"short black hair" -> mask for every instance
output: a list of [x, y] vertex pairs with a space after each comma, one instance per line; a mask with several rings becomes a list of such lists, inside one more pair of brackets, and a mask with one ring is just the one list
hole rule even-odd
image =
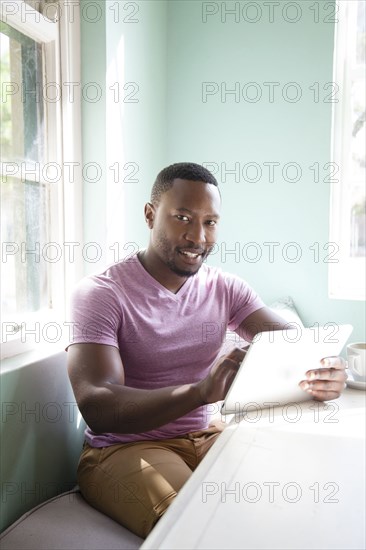
[[178, 178], [191, 181], [200, 181], [214, 185], [218, 188], [218, 182], [211, 172], [199, 164], [183, 162], [181, 163], [176, 163], [169, 166], [160, 171], [153, 185], [151, 193], [151, 203], [155, 205], [159, 203], [162, 194], [169, 190], [172, 187], [174, 179]]

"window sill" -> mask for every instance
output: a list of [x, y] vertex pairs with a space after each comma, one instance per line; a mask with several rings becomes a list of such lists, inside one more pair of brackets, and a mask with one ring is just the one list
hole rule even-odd
[[37, 347], [32, 350], [3, 359], [1, 363], [1, 374], [5, 374], [38, 362], [58, 355], [65, 352], [66, 343], [62, 342], [58, 342], [54, 344], [37, 345]]

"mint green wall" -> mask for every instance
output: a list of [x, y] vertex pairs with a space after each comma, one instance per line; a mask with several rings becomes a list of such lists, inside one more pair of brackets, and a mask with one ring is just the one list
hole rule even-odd
[[[121, 181], [117, 184], [109, 177], [109, 198], [117, 197], [117, 203], [113, 200], [110, 210], [108, 243], [119, 242], [120, 244], [135, 243], [140, 246], [145, 246], [148, 234], [144, 223], [143, 206], [149, 199], [150, 189], [155, 176], [165, 161], [166, 137], [166, 60], [167, 53], [166, 34], [166, 24], [167, 10], [165, 1], [143, 2], [132, 2], [124, 12], [121, 8], [119, 14], [122, 22], [115, 24], [116, 12], [110, 9], [115, 3], [106, 1], [107, 35], [107, 72], [117, 66], [116, 76], [120, 84], [120, 95], [118, 104], [114, 106], [113, 113], [107, 121], [107, 150], [112, 149], [114, 144], [109, 139], [116, 124], [120, 125], [121, 141], [109, 157], [108, 167], [117, 162], [121, 164]], [[108, 97], [109, 107], [113, 105], [111, 93]], [[117, 82], [113, 76], [112, 83]], [[122, 90], [123, 82], [126, 89]]]
[[[305, 324], [333, 322], [339, 323], [350, 322], [356, 327], [351, 340], [365, 339], [365, 302], [327, 299], [328, 264], [323, 260], [333, 249], [322, 249], [328, 242], [330, 184], [323, 181], [329, 173], [322, 168], [330, 159], [331, 104], [323, 101], [332, 89], [322, 90], [325, 84], [332, 81], [332, 64], [334, 24], [323, 21], [332, 16], [329, 7], [326, 12], [320, 3], [319, 23], [315, 23], [309, 2], [301, 2], [302, 15], [298, 23], [287, 23], [282, 15], [283, 1], [274, 14], [274, 22], [269, 22], [268, 7], [262, 2], [253, 3], [262, 7], [262, 15], [256, 23], [245, 22], [242, 13], [238, 24], [233, 17], [220, 12], [221, 3], [210, 3], [210, 9], [219, 11], [202, 22], [202, 2], [169, 1], [168, 16], [168, 134], [168, 162], [189, 160], [201, 163], [225, 163], [229, 171], [239, 162], [241, 171], [247, 163], [258, 163], [262, 170], [262, 176], [257, 182], [245, 181], [241, 173], [237, 182], [234, 175], [227, 174], [226, 181], [220, 169], [217, 174], [223, 198], [223, 212], [218, 251], [209, 261], [247, 279], [267, 303], [285, 295], [292, 295]], [[257, 102], [249, 102], [231, 95], [221, 98], [219, 92], [202, 100], [202, 82], [226, 83], [226, 90], [234, 89], [237, 81], [241, 91], [247, 82], [257, 82], [263, 97]], [[281, 172], [285, 164], [293, 162], [301, 166], [302, 174], [299, 182], [290, 182], [283, 178]], [[298, 102], [285, 101], [282, 96], [283, 86], [295, 81], [303, 94]], [[296, 264], [285, 260], [282, 255], [290, 241], [297, 243], [297, 251], [291, 246], [287, 250], [291, 260], [298, 251], [303, 255]], [[269, 181], [268, 168], [262, 163], [279, 162], [273, 183]], [[278, 82], [272, 104], [268, 99], [268, 88], [264, 82]], [[314, 172], [310, 168], [315, 162], [320, 165], [320, 181], [315, 183]], [[319, 102], [314, 102], [314, 91], [308, 88], [319, 82]], [[268, 242], [279, 243], [270, 259]], [[319, 262], [315, 256], [314, 243], [319, 243]], [[253, 10], [244, 14], [252, 20], [256, 15]], [[297, 14], [290, 10], [284, 16], [291, 19]], [[294, 178], [296, 172], [289, 170], [287, 179]], [[236, 248], [240, 257], [226, 252]], [[251, 97], [252, 88], [243, 95]], [[249, 172], [249, 178], [255, 179], [254, 172]], [[245, 248], [248, 243], [258, 243], [254, 246]], [[233, 7], [235, 2], [228, 2], [227, 7]], [[259, 253], [258, 261], [251, 262]], [[240, 2], [241, 9], [247, 2]]]
[[[97, 82], [103, 90], [103, 96], [100, 101], [91, 104], [83, 100], [83, 163], [96, 162], [101, 165], [102, 179], [95, 183], [84, 182], [84, 243], [97, 242], [104, 252], [98, 263], [86, 262], [84, 272], [89, 273], [101, 268], [133, 250], [135, 245], [140, 247], [146, 244], [148, 236], [143, 217], [143, 205], [149, 198], [149, 193], [154, 177], [165, 161], [166, 117], [166, 26], [167, 6], [165, 1], [120, 3], [113, 1], [97, 0], [102, 16], [98, 22], [92, 24], [82, 17], [82, 82], [84, 87], [91, 82]], [[117, 173], [110, 168], [119, 163], [119, 182], [113, 181]], [[90, 11], [90, 20], [94, 17]], [[119, 90], [115, 85], [118, 81]]]
[[[223, 199], [223, 216], [218, 247], [210, 262], [247, 279], [268, 303], [283, 295], [292, 296], [305, 323], [350, 322], [355, 326], [352, 340], [364, 339], [365, 325], [364, 302], [328, 299], [328, 264], [325, 258], [334, 250], [328, 243], [330, 185], [326, 180], [330, 172], [323, 167], [330, 159], [331, 102], [326, 102], [332, 88], [322, 88], [332, 82], [333, 28], [331, 3], [326, 10], [321, 3], [294, 3], [302, 8], [300, 20], [292, 24], [284, 19], [295, 19], [294, 7], [283, 12], [286, 1], [275, 8], [272, 23], [265, 2], [255, 2], [262, 10], [257, 23], [246, 22], [241, 11], [238, 23], [234, 16], [221, 12], [221, 3], [211, 3], [209, 7], [220, 11], [202, 21], [203, 2], [174, 1], [136, 2], [138, 13], [120, 11], [116, 19], [115, 3], [99, 1], [104, 17], [97, 25], [82, 21], [83, 83], [99, 81], [105, 92], [103, 100], [93, 105], [83, 103], [84, 162], [96, 161], [101, 163], [105, 177], [97, 184], [84, 183], [84, 212], [85, 242], [98, 241], [106, 253], [98, 265], [86, 263], [86, 273], [117, 259], [107, 249], [117, 241], [121, 247], [131, 242], [143, 247], [149, 238], [143, 219], [142, 210], [157, 171], [168, 163], [186, 160], [210, 164], [221, 184]], [[138, 84], [137, 103], [121, 103], [113, 107], [116, 117], [105, 117], [112, 104], [112, 92], [105, 88], [106, 73], [115, 62], [122, 39], [124, 46], [123, 62], [118, 69], [124, 71], [124, 81]], [[137, 182], [113, 184], [108, 166], [118, 161], [135, 163], [138, 168]], [[258, 102], [244, 101], [242, 90], [247, 82], [255, 82], [263, 94]], [[248, 163], [258, 163], [262, 174], [258, 181], [245, 181], [242, 173]], [[295, 103], [283, 98], [288, 83], [295, 83], [302, 96]], [[121, 147], [110, 154], [112, 129], [117, 124], [121, 129]], [[203, 82], [215, 83], [219, 91], [202, 101]], [[301, 169], [299, 181], [292, 182], [296, 172], [290, 168], [283, 178], [282, 171], [288, 163], [296, 163]], [[241, 93], [238, 99], [229, 93], [221, 99], [220, 89], [235, 89], [236, 82]], [[268, 163], [279, 163], [274, 172], [274, 181], [270, 181]], [[274, 100], [270, 103], [268, 82], [279, 83], [274, 88]], [[223, 174], [222, 162], [228, 171], [238, 166], [240, 175]], [[313, 165], [319, 166], [319, 182], [315, 178]], [[256, 15], [253, 9], [244, 15], [252, 20]], [[292, 99], [295, 88], [290, 86], [287, 98]], [[319, 23], [316, 16], [313, 5], [319, 5]], [[296, 263], [290, 261], [298, 252], [301, 256]], [[254, 169], [249, 169], [249, 179], [254, 179]], [[314, 82], [320, 96], [315, 98]], [[248, 3], [240, 2], [240, 10]], [[131, 18], [135, 23], [122, 21]], [[124, 253], [134, 250], [132, 245]], [[252, 87], [245, 97], [254, 92]]]

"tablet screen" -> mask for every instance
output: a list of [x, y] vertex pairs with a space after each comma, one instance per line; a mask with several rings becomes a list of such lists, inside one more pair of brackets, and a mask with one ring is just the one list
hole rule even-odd
[[299, 383], [306, 378], [305, 374], [308, 370], [321, 368], [320, 360], [325, 357], [336, 356], [340, 354], [353, 329], [352, 325], [338, 325], [334, 323], [329, 323], [323, 327], [318, 326], [310, 328], [297, 327], [284, 330], [263, 332], [256, 335], [246, 355], [228, 392], [222, 407], [222, 414], [230, 414], [245, 411], [248, 406], [253, 407], [264, 408], [312, 399], [311, 395], [300, 388]]

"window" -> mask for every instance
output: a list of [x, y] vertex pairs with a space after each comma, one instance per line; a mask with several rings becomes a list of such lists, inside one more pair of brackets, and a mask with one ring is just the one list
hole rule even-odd
[[[26, 351], [43, 342], [56, 342], [55, 333], [61, 339], [59, 330], [54, 325], [49, 333], [44, 331], [45, 323], [61, 326], [65, 313], [65, 295], [80, 274], [76, 265], [66, 268], [62, 244], [80, 239], [80, 229], [71, 223], [63, 224], [69, 210], [81, 206], [81, 189], [76, 188], [74, 183], [72, 192], [63, 169], [66, 160], [80, 165], [80, 106], [73, 95], [72, 104], [63, 92], [61, 83], [77, 79], [78, 48], [74, 45], [79, 39], [77, 12], [73, 11], [73, 19], [61, 15], [64, 2], [60, 0], [56, 12], [54, 1], [52, 7], [55, 18], [51, 20], [39, 11], [46, 3], [24, 2], [20, 0], [3, 1], [1, 5], [0, 39], [1, 43], [1, 178], [1, 267], [2, 357]], [[72, 56], [68, 55], [70, 47], [74, 47]]]
[[333, 159], [339, 167], [340, 181], [332, 184], [330, 240], [338, 245], [340, 254], [339, 262], [330, 264], [329, 277], [330, 298], [365, 300], [366, 233], [365, 192], [365, 14], [365, 1], [350, 1], [339, 3], [339, 15], [336, 27], [334, 65], [334, 79], [340, 87], [341, 95], [339, 102], [334, 104], [332, 136], [333, 137], [332, 150]]

